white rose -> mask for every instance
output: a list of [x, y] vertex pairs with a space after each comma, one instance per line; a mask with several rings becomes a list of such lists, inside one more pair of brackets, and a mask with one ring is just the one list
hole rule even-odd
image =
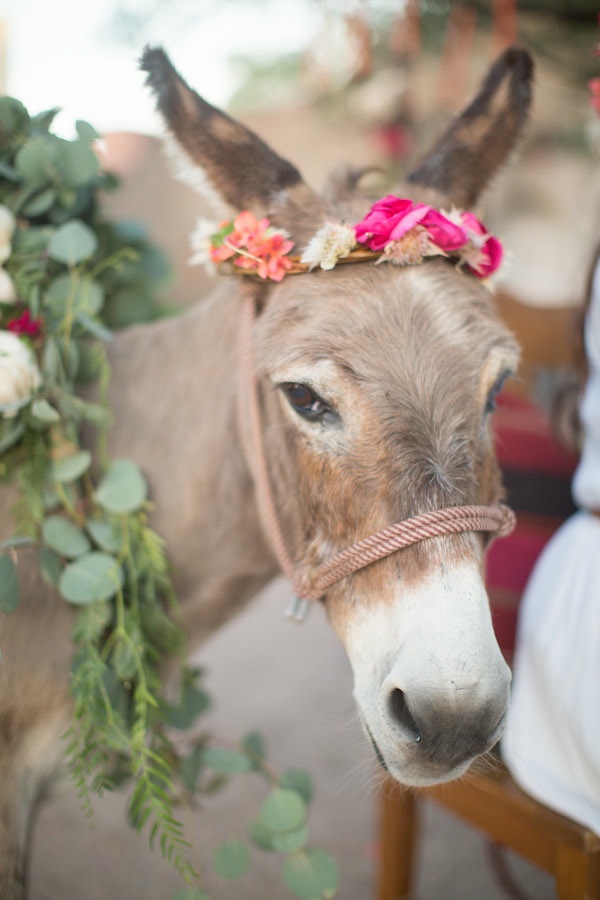
[[29, 347], [15, 334], [11, 332], [0, 330], [0, 415], [8, 418], [14, 416], [19, 408], [25, 405], [41, 382], [41, 377], [37, 364]]
[[0, 263], [4, 262], [10, 255], [11, 251], [11, 240], [15, 229], [16, 223], [15, 217], [9, 208], [0, 203]]
[[14, 302], [16, 298], [16, 294], [14, 284], [9, 274], [0, 266], [0, 304], [9, 304]]

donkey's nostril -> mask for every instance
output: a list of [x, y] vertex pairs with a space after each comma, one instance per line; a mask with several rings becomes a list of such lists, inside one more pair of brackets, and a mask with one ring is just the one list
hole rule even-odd
[[389, 697], [389, 709], [391, 714], [394, 719], [401, 727], [405, 733], [417, 743], [421, 741], [421, 735], [420, 730], [407, 705], [404, 692], [396, 687], [392, 691]]

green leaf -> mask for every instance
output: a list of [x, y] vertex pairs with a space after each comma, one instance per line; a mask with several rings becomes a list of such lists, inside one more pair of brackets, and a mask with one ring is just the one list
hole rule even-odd
[[47, 252], [52, 259], [70, 265], [74, 265], [92, 257], [97, 247], [97, 240], [93, 231], [79, 219], [72, 219], [57, 229], [52, 236], [48, 244]]
[[53, 587], [57, 587], [61, 575], [63, 570], [63, 566], [60, 557], [47, 547], [42, 547], [39, 552], [38, 556], [41, 574], [45, 582]]
[[169, 707], [165, 714], [165, 721], [172, 727], [183, 730], [189, 728], [199, 716], [206, 712], [210, 705], [210, 697], [206, 692], [197, 686], [194, 679], [187, 677], [183, 682], [179, 704], [175, 707]]
[[60, 146], [59, 164], [63, 180], [69, 185], [75, 188], [79, 188], [96, 179], [99, 173], [99, 163], [86, 138], [85, 140], [63, 141]]
[[101, 481], [95, 493], [95, 497], [100, 506], [108, 512], [116, 514], [124, 514], [133, 512], [140, 508], [146, 499], [147, 495], [147, 484], [137, 465], [131, 460], [123, 459], [115, 461]]
[[235, 774], [252, 770], [252, 764], [246, 755], [235, 750], [226, 748], [215, 748], [211, 747], [204, 750], [203, 757], [204, 763], [213, 770], [222, 774]]
[[65, 599], [75, 604], [85, 604], [110, 598], [120, 589], [123, 583], [123, 573], [115, 558], [105, 553], [92, 551], [80, 557], [74, 562], [66, 566], [59, 581], [59, 591]]
[[90, 144], [99, 139], [99, 135], [95, 128], [91, 124], [84, 120], [77, 120], [75, 124], [78, 135], [83, 141]]
[[56, 188], [50, 187], [37, 192], [22, 208], [22, 212], [29, 217], [34, 217], [42, 215], [49, 210], [56, 200], [57, 196]]
[[302, 797], [294, 791], [275, 787], [260, 806], [259, 817], [260, 821], [273, 832], [288, 832], [295, 831], [305, 822], [307, 810], [306, 805]]
[[306, 845], [308, 838], [308, 829], [305, 825], [293, 832], [277, 833], [272, 833], [271, 839], [271, 843], [274, 850], [285, 853], [291, 853], [301, 849]]
[[5, 138], [13, 137], [19, 132], [24, 132], [29, 127], [30, 117], [24, 105], [17, 99], [7, 96], [2, 96], [0, 99], [0, 130]]
[[134, 677], [137, 671], [137, 657], [134, 649], [128, 641], [119, 640], [112, 656], [112, 663], [118, 678], [122, 681], [130, 680]]
[[261, 820], [258, 818], [250, 822], [247, 831], [249, 837], [253, 844], [263, 850], [270, 851], [274, 850], [273, 840], [274, 834], [271, 830], [267, 828]]
[[279, 780], [279, 787], [294, 791], [302, 797], [307, 805], [310, 803], [313, 791], [312, 786], [311, 776], [305, 769], [293, 768], [286, 771]]
[[84, 450], [63, 458], [54, 461], [52, 468], [52, 474], [54, 480], [61, 483], [74, 481], [86, 472], [91, 463], [91, 452]]
[[46, 518], [42, 527], [42, 535], [46, 545], [61, 555], [73, 559], [90, 550], [91, 545], [84, 532], [72, 522], [62, 516], [54, 515]]
[[47, 135], [38, 135], [27, 141], [19, 150], [15, 159], [15, 168], [23, 180], [28, 184], [36, 186], [60, 181], [60, 174], [56, 164], [56, 140]]
[[78, 311], [76, 315], [77, 320], [82, 327], [90, 334], [100, 340], [105, 341], [112, 340], [112, 331], [100, 322], [92, 318], [84, 312]]
[[230, 840], [219, 847], [216, 851], [213, 858], [213, 867], [217, 874], [226, 879], [235, 879], [241, 877], [247, 869], [250, 863], [250, 852], [248, 847], [240, 841], [234, 840]]
[[334, 896], [338, 885], [338, 871], [334, 860], [326, 853], [320, 849], [310, 848], [293, 854], [286, 859], [283, 872], [285, 883], [292, 892], [302, 900], [320, 900]]
[[31, 413], [38, 421], [49, 424], [60, 421], [60, 415], [56, 409], [45, 399], [42, 398], [34, 401], [31, 407]]
[[187, 757], [183, 758], [180, 763], [179, 772], [182, 782], [191, 796], [196, 792], [199, 776], [202, 770], [202, 765], [203, 749], [201, 745], [196, 745]]
[[0, 612], [9, 613], [15, 610], [18, 605], [19, 599], [19, 588], [17, 568], [15, 563], [11, 556], [3, 553], [0, 557]]
[[96, 519], [88, 519], [86, 522], [86, 527], [94, 542], [103, 550], [111, 554], [117, 554], [121, 547], [121, 536], [119, 532], [112, 523]]
[[242, 747], [248, 754], [252, 762], [255, 769], [260, 768], [260, 763], [265, 759], [266, 753], [264, 738], [259, 732], [253, 731], [244, 737], [242, 741]]
[[20, 419], [0, 419], [0, 455], [16, 443], [23, 436], [26, 427], [24, 422]]
[[49, 312], [58, 319], [62, 319], [69, 313], [77, 318], [81, 316], [87, 317], [97, 315], [102, 308], [104, 301], [104, 290], [98, 282], [86, 277], [82, 277], [75, 273], [59, 275], [50, 284], [44, 296], [44, 305]]

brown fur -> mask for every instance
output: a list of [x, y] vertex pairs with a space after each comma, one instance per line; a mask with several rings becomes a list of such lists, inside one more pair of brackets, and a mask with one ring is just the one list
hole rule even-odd
[[[487, 290], [443, 260], [411, 268], [359, 265], [287, 279], [279, 286], [258, 288], [260, 313], [253, 335], [269, 468], [277, 506], [291, 554], [300, 567], [312, 564], [371, 532], [409, 515], [442, 506], [492, 501], [499, 492], [499, 477], [483, 407], [487, 391], [504, 364], [514, 365], [517, 349], [496, 315]], [[147, 477], [156, 510], [153, 523], [168, 543], [190, 643], [202, 640], [242, 607], [278, 570], [258, 516], [247, 433], [237, 423], [237, 337], [240, 297], [236, 281], [223, 282], [209, 299], [183, 317], [128, 330], [108, 345], [113, 377], [110, 398], [117, 421], [110, 440], [111, 455], [135, 458]], [[27, 846], [32, 811], [60, 749], [59, 736], [69, 718], [70, 610], [40, 583], [30, 556], [21, 560], [25, 597], [18, 611], [0, 619], [0, 900], [23, 900]], [[356, 222], [368, 208], [364, 198], [350, 199], [347, 180], [329, 207], [302, 182], [297, 170], [244, 128], [201, 100], [179, 77], [162, 51], [148, 50], [142, 62], [166, 123], [225, 200], [236, 207], [265, 211], [301, 245], [329, 215]], [[412, 178], [414, 191], [432, 189], [455, 201], [473, 199], [514, 143], [524, 114], [530, 65], [524, 51], [509, 51], [490, 75], [482, 93]], [[348, 628], [357, 596], [388, 597], [390, 581], [411, 584], [448, 556], [481, 559], [482, 541], [472, 534], [434, 540], [380, 562], [333, 587], [327, 598], [328, 615], [341, 636]], [[327, 429], [299, 422], [276, 385], [295, 369], [332, 375], [318, 389], [340, 414], [340, 425]], [[3, 521], [7, 523], [11, 496], [2, 495]], [[465, 173], [456, 153], [470, 162]]]

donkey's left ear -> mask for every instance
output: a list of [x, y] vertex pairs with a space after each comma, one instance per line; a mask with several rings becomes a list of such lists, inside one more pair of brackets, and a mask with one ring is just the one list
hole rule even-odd
[[408, 177], [408, 182], [438, 191], [462, 209], [470, 207], [506, 159], [517, 142], [525, 125], [531, 101], [531, 85], [533, 70], [533, 61], [527, 50], [512, 46], [503, 53], [489, 71], [475, 99], [452, 123], [420, 165]]
[[155, 47], [145, 49], [139, 65], [147, 74], [147, 82], [155, 95], [159, 112], [185, 155], [192, 169], [188, 179], [214, 199], [224, 212], [226, 204], [233, 212], [248, 209], [259, 215], [271, 211], [282, 211], [277, 223], [289, 228], [291, 224], [283, 220], [292, 216], [291, 210], [285, 215], [285, 207], [304, 207], [316, 204], [317, 198], [304, 183], [300, 174], [294, 166], [279, 156], [251, 131], [208, 103], [189, 87], [173, 66], [162, 48]]

